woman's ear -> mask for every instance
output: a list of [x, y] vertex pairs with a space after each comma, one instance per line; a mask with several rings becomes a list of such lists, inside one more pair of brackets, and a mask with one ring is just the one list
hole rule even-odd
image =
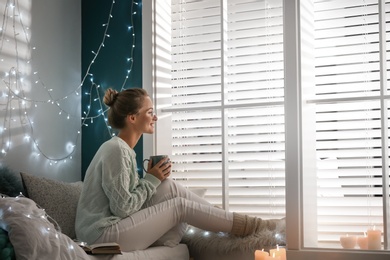
[[137, 116], [129, 114], [127, 117], [127, 121], [128, 119], [130, 123], [133, 123], [135, 121], [136, 117]]

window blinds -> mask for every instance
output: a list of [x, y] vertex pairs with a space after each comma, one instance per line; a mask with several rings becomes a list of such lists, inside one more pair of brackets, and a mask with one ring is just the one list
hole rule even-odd
[[[172, 114], [172, 126], [173, 176], [187, 187], [207, 187], [206, 199], [217, 205], [225, 204], [227, 209], [264, 217], [278, 217], [284, 215], [285, 165], [284, 120], [283, 22], [281, 1], [230, 1], [172, 0], [172, 32], [172, 106], [164, 110]], [[303, 164], [312, 167], [309, 172], [304, 169], [302, 188], [304, 199], [312, 203], [304, 205], [304, 247], [340, 247], [339, 240], [340, 235], [362, 235], [368, 228], [375, 227], [383, 230], [383, 213], [387, 206], [383, 196], [389, 192], [383, 185], [387, 180], [388, 158], [387, 144], [388, 98], [386, 86], [387, 72], [382, 69], [388, 67], [386, 59], [380, 51], [383, 35], [381, 31], [378, 1], [368, 0], [319, 1], [305, 0], [301, 2], [302, 82], [302, 101], [313, 109], [302, 108], [303, 137], [304, 149]], [[385, 21], [389, 20], [389, 3], [385, 2]]]
[[172, 0], [172, 108], [172, 147], [174, 166], [173, 170], [176, 180], [188, 187], [207, 187], [206, 199], [216, 205], [223, 205], [230, 210], [268, 218], [285, 216], [284, 201], [285, 188], [284, 177], [284, 115], [283, 98], [284, 92], [283, 73], [283, 36], [282, 1], [268, 1], [246, 0], [224, 1], [204, 0], [194, 1]]
[[[383, 160], [382, 156], [387, 154], [382, 138], [388, 139], [387, 129], [382, 132], [382, 120], [389, 120], [383, 111], [388, 109], [380, 99], [388, 99], [381, 90], [381, 62], [387, 62], [380, 59], [380, 34], [387, 32], [380, 31], [379, 5], [377, 0], [346, 0], [342, 1], [330, 0], [326, 1], [316, 0], [314, 4], [314, 31], [313, 35], [315, 67], [314, 97], [308, 101], [315, 104], [316, 153], [317, 165], [317, 186], [309, 187], [304, 185], [305, 189], [317, 189], [317, 241], [319, 247], [340, 247], [339, 237], [346, 234], [362, 236], [367, 229], [374, 227], [383, 230], [383, 170], [388, 168], [387, 158]], [[389, 21], [388, 6], [386, 2], [386, 21]]]

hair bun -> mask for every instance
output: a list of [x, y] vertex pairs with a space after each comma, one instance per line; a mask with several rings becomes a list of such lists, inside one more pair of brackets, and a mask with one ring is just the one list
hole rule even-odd
[[115, 90], [111, 88], [110, 88], [106, 90], [103, 101], [107, 106], [112, 106], [116, 99], [118, 95], [118, 92]]

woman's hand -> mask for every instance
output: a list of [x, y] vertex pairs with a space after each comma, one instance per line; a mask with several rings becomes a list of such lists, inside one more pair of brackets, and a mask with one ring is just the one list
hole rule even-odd
[[171, 170], [171, 162], [169, 158], [166, 157], [162, 159], [153, 167], [152, 166], [152, 160], [150, 160], [148, 164], [148, 168], [147, 172], [150, 174], [151, 174], [157, 178], [161, 181], [163, 181], [170, 176]]

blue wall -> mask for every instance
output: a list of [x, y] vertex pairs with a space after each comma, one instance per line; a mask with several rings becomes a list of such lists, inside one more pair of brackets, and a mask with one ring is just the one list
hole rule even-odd
[[[138, 0], [139, 4], [135, 4], [131, 1], [116, 1], [112, 10], [112, 17], [107, 34], [111, 36], [105, 39], [105, 47], [101, 49], [99, 55], [92, 66], [90, 71], [93, 75], [93, 81], [100, 85], [99, 92], [100, 97], [102, 98], [106, 89], [110, 87], [119, 91], [124, 81], [131, 63], [126, 58], [133, 57], [133, 66], [126, 84], [124, 88], [142, 87], [142, 25], [141, 21], [142, 7], [141, 0]], [[82, 0], [82, 75], [85, 75], [87, 69], [95, 55], [91, 51], [97, 51], [102, 41], [106, 27], [102, 26], [107, 22], [112, 2], [112, 0]], [[85, 122], [88, 126], [82, 126], [82, 180], [95, 153], [102, 143], [111, 137], [105, 123], [104, 118], [101, 116], [93, 120], [93, 124], [89, 119]], [[83, 93], [90, 93], [91, 82], [88, 78], [82, 87], [82, 113], [87, 110], [91, 97]], [[136, 147], [138, 168], [142, 170], [142, 137]], [[90, 116], [97, 115], [97, 111], [100, 107], [99, 102], [92, 102], [91, 111]], [[98, 97], [95, 88], [92, 92], [92, 100]], [[133, 33], [135, 34], [135, 47], [132, 55]], [[128, 30], [132, 23], [132, 19], [134, 27]]]

